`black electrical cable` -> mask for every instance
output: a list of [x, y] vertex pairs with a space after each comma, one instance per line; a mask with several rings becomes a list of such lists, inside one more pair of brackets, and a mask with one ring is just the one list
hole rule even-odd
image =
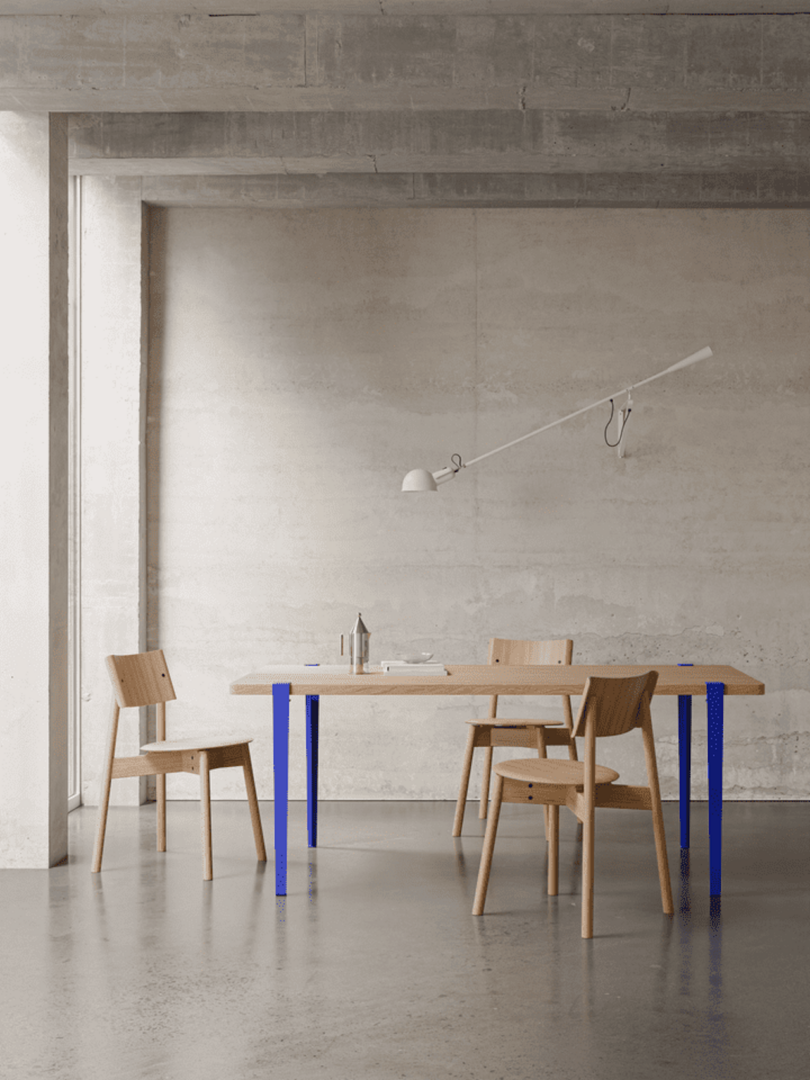
[[607, 446], [613, 448], [617, 447], [621, 441], [622, 436], [632, 409], [628, 407], [625, 419], [624, 424], [615, 443], [611, 443], [608, 439], [607, 432], [614, 415], [614, 405], [612, 397], [610, 400], [611, 410], [610, 416], [604, 430], [604, 438]]

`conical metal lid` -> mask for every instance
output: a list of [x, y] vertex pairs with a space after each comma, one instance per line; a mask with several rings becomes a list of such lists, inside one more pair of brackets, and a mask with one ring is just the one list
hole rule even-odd
[[358, 613], [357, 619], [352, 630], [352, 634], [369, 634], [369, 632], [364, 624], [360, 613]]

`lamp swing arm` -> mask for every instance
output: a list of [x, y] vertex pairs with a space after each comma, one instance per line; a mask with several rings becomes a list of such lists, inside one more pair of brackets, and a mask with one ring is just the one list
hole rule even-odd
[[713, 355], [711, 348], [707, 346], [699, 351], [655, 374], [586, 406], [466, 462], [462, 462], [458, 455], [453, 455], [457, 460], [453, 467], [449, 466], [442, 469], [433, 474], [434, 481], [438, 484], [450, 479], [459, 471], [516, 445], [610, 401], [622, 393], [628, 393], [655, 380]]

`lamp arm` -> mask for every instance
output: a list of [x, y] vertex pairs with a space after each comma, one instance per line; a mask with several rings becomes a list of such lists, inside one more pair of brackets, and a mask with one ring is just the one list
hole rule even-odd
[[604, 404], [621, 393], [631, 391], [665, 375], [707, 358], [713, 355], [711, 348], [707, 346], [701, 350], [678, 362], [664, 370], [589, 405], [526, 434], [499, 447], [466, 462], [463, 467], [468, 467], [565, 422], [592, 409]]

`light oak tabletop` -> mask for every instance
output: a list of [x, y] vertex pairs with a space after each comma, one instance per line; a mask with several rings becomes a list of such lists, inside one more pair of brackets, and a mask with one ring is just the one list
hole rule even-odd
[[653, 669], [659, 673], [655, 695], [697, 695], [705, 693], [706, 682], [724, 683], [726, 695], [763, 695], [765, 688], [763, 683], [728, 665], [696, 665], [689, 667], [666, 664], [649, 663], [640, 665], [535, 665], [523, 666], [446, 664], [448, 675], [398, 675], [370, 673], [360, 675], [327, 673], [319, 673], [317, 668], [291, 664], [288, 670], [277, 664], [271, 672], [250, 672], [231, 683], [230, 692], [237, 695], [271, 695], [274, 684], [289, 684], [291, 695], [546, 695], [581, 694], [588, 676], [624, 677], [637, 675]]

